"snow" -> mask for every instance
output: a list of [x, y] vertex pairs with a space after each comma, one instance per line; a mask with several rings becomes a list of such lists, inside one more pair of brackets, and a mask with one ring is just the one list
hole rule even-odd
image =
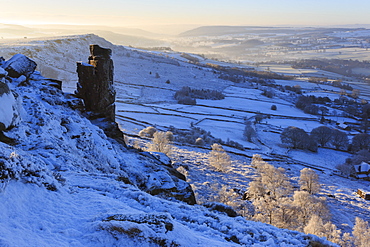
[[[158, 165], [159, 161], [168, 162], [162, 155], [154, 159], [148, 156], [127, 150], [106, 136], [103, 131], [86, 119], [78, 112], [68, 108], [65, 95], [55, 89], [42, 87], [44, 78], [35, 73], [31, 77], [30, 86], [11, 88], [19, 94], [24, 111], [21, 123], [5, 134], [22, 142], [14, 146], [0, 143], [0, 161], [17, 170], [16, 179], [4, 182], [2, 186], [0, 212], [0, 246], [154, 246], [153, 241], [163, 241], [168, 245], [175, 243], [183, 246], [308, 246], [308, 240], [306, 235], [247, 220], [242, 217], [231, 218], [222, 213], [211, 211], [199, 205], [192, 206], [163, 196], [152, 196], [144, 191], [158, 187], [170, 189], [185, 186], [185, 182], [176, 182]], [[117, 119], [123, 128], [130, 128], [124, 118], [129, 116], [133, 122], [131, 132], [140, 125], [157, 125], [164, 128], [170, 125], [180, 128], [189, 128], [191, 122], [201, 121], [197, 125], [212, 132], [215, 136], [240, 142], [251, 151], [237, 151], [247, 156], [257, 152], [267, 155], [273, 151], [283, 156], [287, 150], [281, 147], [278, 134], [264, 131], [287, 125], [297, 117], [303, 118], [302, 122], [309, 125], [309, 129], [314, 128], [318, 122], [312, 121], [312, 116], [293, 108], [292, 104], [281, 99], [269, 99], [261, 95], [259, 90], [242, 88], [220, 79], [212, 71], [178, 61], [179, 65], [166, 61], [164, 57], [152, 60], [153, 53], [140, 59], [140, 52], [116, 46], [114, 53], [118, 97], [117, 112], [121, 117]], [[41, 67], [43, 71], [60, 77], [65, 81], [64, 90], [71, 92], [75, 81], [75, 61], [86, 60], [89, 43], [101, 43], [108, 47], [114, 47], [96, 36], [77, 36], [63, 39], [59, 42], [45, 40], [33, 41], [32, 45], [41, 44], [45, 51], [32, 50], [37, 59], [44, 60], [47, 67]], [[187, 160], [191, 169], [189, 179], [201, 188], [200, 183], [222, 184], [226, 181], [235, 187], [245, 187], [253, 175], [245, 157], [240, 155], [241, 163], [234, 162], [229, 174], [221, 175], [205, 167], [206, 150], [202, 150], [196, 158]], [[225, 90], [226, 98], [220, 101], [198, 100], [197, 106], [186, 106], [175, 104], [172, 98], [175, 91], [185, 85], [198, 88]], [[347, 154], [334, 153], [330, 150], [319, 150], [319, 154], [303, 154], [299, 151], [291, 152], [291, 161], [299, 163], [281, 164], [292, 167], [292, 173], [297, 174], [302, 161], [324, 163], [330, 160], [330, 170], [336, 161], [345, 159]], [[262, 141], [272, 145], [248, 143], [242, 139], [244, 117], [251, 118], [258, 112], [277, 115], [262, 124], [257, 129]], [[326, 190], [338, 193], [343, 185], [353, 188], [358, 185], [336, 177], [335, 186]], [[24, 176], [22, 172], [28, 169], [33, 172], [41, 173], [40, 177]], [[346, 190], [340, 202], [352, 196]], [[235, 236], [241, 244], [225, 240]], [[278, 105], [278, 111], [270, 110], [271, 103]], [[56, 62], [55, 58], [65, 53], [62, 60]], [[191, 156], [201, 149], [189, 150]], [[131, 182], [126, 184], [119, 179], [126, 178]], [[152, 218], [159, 219], [157, 224], [151, 223]], [[154, 78], [155, 71], [159, 73], [161, 78]], [[165, 229], [172, 224], [173, 230]], [[177, 154], [187, 156], [185, 151]], [[17, 49], [8, 47], [10, 52]], [[166, 84], [168, 78], [172, 83]], [[56, 191], [49, 190], [55, 187]]]
[[1, 104], [0, 111], [0, 123], [3, 123], [5, 127], [6, 128], [7, 128], [13, 123], [14, 119], [14, 109], [16, 101], [12, 93], [10, 92], [6, 93], [4, 93], [0, 95], [0, 106]]
[[0, 77], [5, 77], [8, 73], [1, 67], [0, 68]]

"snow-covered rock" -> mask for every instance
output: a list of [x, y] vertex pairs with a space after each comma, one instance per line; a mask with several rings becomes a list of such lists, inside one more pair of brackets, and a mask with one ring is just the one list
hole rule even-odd
[[6, 84], [0, 82], [0, 130], [4, 130], [8, 128], [14, 121], [14, 113], [15, 99], [13, 95], [9, 90]]
[[10, 90], [4, 78], [7, 74], [7, 72], [1, 68], [0, 69], [0, 131], [4, 130], [11, 126], [11, 125], [15, 124], [17, 118], [19, 114], [17, 110], [17, 103], [15, 98], [13, 94]]
[[17, 54], [12, 57], [12, 58], [5, 62], [2, 66], [8, 73], [10, 77], [18, 78], [19, 77], [23, 75], [27, 77], [29, 77], [35, 70], [37, 66], [37, 64], [32, 60], [26, 56], [22, 54]]

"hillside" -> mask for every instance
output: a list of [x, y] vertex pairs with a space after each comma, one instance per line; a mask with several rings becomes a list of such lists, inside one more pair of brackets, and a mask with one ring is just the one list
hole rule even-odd
[[[247, 221], [241, 217], [231, 218], [222, 213], [215, 212], [198, 205], [189, 205], [170, 197], [172, 192], [180, 194], [188, 187], [186, 182], [169, 174], [164, 163], [154, 155], [125, 148], [120, 142], [107, 137], [102, 130], [87, 119], [78, 110], [73, 110], [78, 102], [72, 95], [63, 93], [54, 82], [41, 76], [38, 72], [33, 72], [26, 82], [20, 78], [8, 78], [4, 81], [17, 96], [14, 112], [20, 119], [13, 123], [13, 127], [6, 131], [7, 141], [1, 143], [2, 187], [0, 196], [3, 203], [1, 207], [1, 246], [112, 246], [117, 245], [136, 246], [234, 246], [259, 244], [264, 245], [306, 246], [312, 238], [300, 233], [280, 229], [260, 223]], [[156, 196], [149, 195], [153, 190], [162, 191]]]
[[[320, 172], [320, 181], [323, 185], [322, 195], [328, 194], [336, 196], [328, 198], [328, 203], [333, 215], [333, 222], [346, 231], [353, 227], [355, 215], [368, 220], [369, 203], [360, 199], [353, 193], [359, 187], [366, 188], [368, 183], [331, 175], [335, 166], [349, 157], [349, 153], [320, 147], [318, 153], [287, 149], [281, 145], [279, 135], [284, 127], [292, 125], [299, 126], [309, 131], [320, 125], [318, 117], [301, 111], [294, 107], [290, 93], [283, 93], [272, 98], [261, 95], [264, 89], [255, 83], [235, 83], [223, 77], [221, 71], [203, 65], [213, 62], [199, 57], [200, 65], [191, 64], [180, 53], [149, 52], [127, 47], [116, 46], [94, 35], [87, 35], [38, 40], [17, 41], [11, 44], [1, 44], [0, 51], [6, 60], [16, 53], [22, 53], [36, 61], [41, 74], [33, 73], [29, 85], [24, 86], [20, 80], [13, 79], [7, 83], [18, 96], [21, 118], [15, 127], [4, 133], [17, 141], [13, 145], [1, 143], [2, 163], [16, 171], [14, 178], [3, 183], [2, 200], [8, 202], [1, 207], [1, 223], [5, 232], [1, 235], [2, 246], [47, 246], [51, 245], [64, 246], [107, 246], [123, 244], [129, 246], [235, 246], [243, 245], [276, 246], [307, 246], [310, 240], [304, 234], [277, 228], [240, 217], [232, 218], [199, 205], [192, 206], [169, 198], [165, 195], [155, 196], [150, 195], [150, 189], [159, 186], [167, 189], [187, 187], [190, 182], [197, 195], [197, 199], [205, 199], [210, 192], [207, 188], [207, 184], [224, 184], [230, 188], [245, 190], [255, 174], [249, 162], [253, 154], [260, 154], [275, 165], [289, 169], [289, 174], [295, 182], [302, 167], [312, 167]], [[115, 85], [117, 92], [117, 121], [127, 135], [129, 144], [143, 147], [149, 140], [136, 135], [142, 129], [151, 125], [164, 132], [170, 129], [190, 130], [192, 125], [208, 131], [215, 137], [224, 141], [230, 140], [240, 143], [244, 150], [239, 150], [229, 146], [225, 148], [235, 162], [228, 173], [221, 174], [208, 166], [207, 154], [211, 148], [178, 143], [170, 156], [175, 162], [175, 167], [187, 167], [187, 182], [175, 179], [166, 172], [165, 165], [154, 156], [124, 147], [114, 140], [107, 137], [104, 132], [77, 111], [70, 108], [76, 81], [76, 61], [86, 61], [88, 56], [88, 46], [91, 42], [112, 49], [115, 69]], [[179, 105], [172, 96], [184, 86], [200, 89], [222, 91], [226, 97], [222, 100], [197, 99], [197, 105]], [[254, 143], [243, 139], [244, 119], [252, 119], [259, 113], [270, 115], [255, 127], [259, 138]], [[282, 81], [277, 83], [292, 85], [300, 84], [307, 92], [318, 92], [317, 88], [304, 81]], [[50, 82], [42, 76], [63, 80], [63, 92], [49, 86]], [[336, 97], [335, 88], [326, 85], [320, 92]], [[277, 111], [271, 109], [272, 104], [277, 105]]]

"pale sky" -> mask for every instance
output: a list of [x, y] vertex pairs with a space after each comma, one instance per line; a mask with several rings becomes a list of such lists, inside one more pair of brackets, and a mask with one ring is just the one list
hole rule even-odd
[[213, 25], [331, 25], [354, 24], [370, 24], [370, 0], [64, 0], [60, 1], [46, 0], [0, 0], [0, 23], [23, 24], [84, 24], [118, 26], [136, 26], [178, 24]]

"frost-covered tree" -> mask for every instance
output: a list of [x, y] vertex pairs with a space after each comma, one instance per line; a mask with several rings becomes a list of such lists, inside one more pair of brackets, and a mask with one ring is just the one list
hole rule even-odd
[[212, 150], [209, 155], [209, 164], [212, 166], [217, 170], [222, 172], [226, 172], [229, 167], [231, 166], [231, 162], [230, 157], [223, 148], [220, 144], [215, 143], [211, 146], [212, 148]]
[[292, 190], [292, 186], [288, 178], [285, 174], [285, 170], [282, 168], [277, 168], [270, 164], [262, 160], [261, 155], [255, 154], [252, 159], [252, 164], [257, 170], [257, 176], [249, 185], [248, 194], [253, 197], [261, 196], [261, 194], [269, 195], [271, 197], [275, 199], [277, 198], [284, 197], [290, 194]]
[[270, 196], [274, 198], [278, 198], [286, 196], [290, 194], [292, 190], [292, 186], [288, 178], [285, 174], [285, 170], [282, 168], [276, 168], [268, 163], [264, 163], [259, 169], [262, 184], [264, 185], [266, 189], [270, 194]]
[[326, 126], [320, 126], [316, 128], [314, 128], [311, 132], [311, 137], [319, 144], [323, 147], [325, 147], [327, 143], [331, 140], [332, 136], [332, 129]]
[[142, 137], [153, 138], [154, 133], [158, 130], [155, 127], [151, 126], [148, 127], [144, 129], [139, 132], [139, 136]]
[[285, 170], [281, 168], [277, 168], [263, 161], [260, 155], [254, 155], [252, 159], [252, 164], [257, 170], [257, 176], [253, 181], [249, 183], [249, 187], [247, 191], [249, 198], [253, 200], [253, 205], [255, 209], [254, 220], [255, 220], [271, 224], [281, 227], [289, 227], [294, 218], [293, 213], [293, 208], [291, 205], [291, 200], [288, 196], [291, 194], [292, 188], [291, 184], [288, 178], [285, 174]]
[[[309, 191], [295, 191], [292, 196], [293, 188], [289, 179], [285, 174], [285, 170], [281, 168], [276, 168], [261, 159], [261, 155], [254, 155], [252, 159], [253, 166], [257, 171], [257, 176], [254, 180], [250, 182], [247, 192], [247, 200], [251, 200], [254, 207], [254, 214], [253, 219], [259, 221], [271, 224], [283, 228], [302, 231], [310, 219], [315, 214], [325, 221], [329, 220], [329, 212], [327, 208], [325, 198], [315, 196], [309, 193], [316, 193], [319, 189], [317, 176], [312, 170], [308, 169], [302, 171], [301, 186]], [[323, 224], [324, 228], [333, 229], [330, 234], [325, 232], [325, 237], [333, 236], [337, 236], [334, 226], [327, 224]]]
[[353, 238], [350, 233], [346, 232], [345, 234], [344, 232], [341, 238], [340, 245], [342, 247], [353, 247]]
[[304, 190], [311, 194], [315, 194], [319, 192], [320, 190], [319, 178], [315, 171], [309, 168], [305, 168], [300, 171], [300, 175], [299, 182], [301, 191], [302, 190]]
[[167, 131], [165, 134], [167, 139], [169, 140], [167, 141], [173, 142], [174, 140], [174, 135], [171, 131]]
[[272, 224], [278, 227], [291, 229], [295, 225], [296, 215], [295, 207], [292, 203], [291, 197], [286, 197], [274, 198], [267, 194], [263, 196], [258, 197], [253, 200], [254, 212], [253, 220], [259, 221], [270, 224]]
[[306, 226], [313, 214], [315, 214], [323, 219], [327, 219], [329, 217], [329, 213], [328, 209], [326, 205], [326, 199], [322, 197], [317, 197], [310, 194], [306, 191], [295, 191], [293, 197], [293, 204], [296, 208], [296, 212], [298, 225], [298, 231], [300, 227], [302, 227]]
[[235, 201], [238, 196], [232, 189], [230, 189], [225, 185], [221, 185], [221, 188], [217, 187], [217, 189], [215, 189], [215, 192], [217, 192], [214, 198], [214, 201], [222, 203], [228, 205], [233, 206], [233, 202]]
[[341, 150], [347, 150], [348, 146], [349, 143], [347, 134], [344, 132], [340, 131], [336, 129], [333, 129], [332, 132], [331, 137], [331, 141], [330, 139], [331, 144], [336, 148], [334, 149]]
[[247, 192], [249, 198], [251, 198], [255, 199], [260, 198], [266, 195], [266, 191], [265, 187], [262, 183], [261, 179], [259, 178], [252, 181], [249, 184], [249, 186]]
[[[262, 160], [261, 155], [255, 154], [252, 159], [252, 165], [257, 171], [257, 175], [255, 179], [250, 182], [246, 195], [248, 200], [252, 201], [254, 208], [254, 214], [253, 219], [259, 221], [271, 224], [283, 228], [302, 231], [310, 219], [315, 214], [325, 221], [329, 220], [329, 212], [327, 207], [325, 198], [315, 196], [309, 193], [315, 193], [319, 191], [318, 179], [317, 175], [310, 169], [303, 169], [301, 173], [300, 185], [308, 191], [295, 191], [292, 196], [293, 188], [289, 179], [286, 175], [284, 169], [275, 167]], [[329, 238], [329, 234], [334, 239], [337, 235], [335, 231], [336, 227], [328, 224], [323, 224], [324, 228], [332, 229], [330, 234], [325, 231], [325, 236]]]
[[328, 222], [324, 224], [322, 218], [314, 214], [310, 219], [308, 223], [304, 228], [304, 232], [307, 234], [311, 234], [316, 235], [320, 237], [324, 237], [328, 240], [334, 243], [338, 244], [342, 246], [341, 234], [341, 230], [336, 227], [335, 225], [330, 222]]
[[170, 141], [166, 132], [164, 132], [158, 131], [153, 134], [152, 144], [151, 142], [148, 146], [148, 150], [151, 151], [157, 152], [161, 152], [168, 155], [170, 152], [172, 148]]
[[260, 166], [259, 165], [263, 163], [264, 162], [261, 156], [262, 155], [257, 154], [253, 154], [251, 163], [252, 167], [256, 168]]
[[274, 224], [277, 210], [277, 208], [279, 204], [277, 200], [274, 200], [270, 197], [267, 196], [265, 197], [258, 198], [253, 201], [253, 205], [255, 208], [255, 212], [256, 212], [253, 218], [254, 220], [270, 224]]
[[338, 229], [336, 225], [330, 222], [328, 222], [324, 224], [324, 230], [323, 237], [326, 237], [329, 241], [337, 244], [341, 246], [345, 246], [342, 239], [342, 233], [340, 229]]
[[296, 221], [296, 210], [293, 204], [292, 203], [292, 198], [290, 197], [285, 197], [278, 199], [278, 204], [277, 211], [275, 215], [275, 223], [274, 225], [280, 228], [292, 229], [292, 231]]
[[358, 217], [356, 217], [355, 224], [353, 228], [352, 234], [353, 234], [355, 246], [358, 247], [366, 247], [370, 246], [370, 228], [369, 223], [365, 221]]
[[322, 235], [324, 231], [324, 225], [322, 219], [318, 216], [314, 214], [310, 219], [307, 224], [304, 228], [304, 233], [309, 234], [317, 235], [318, 236], [322, 236]]

